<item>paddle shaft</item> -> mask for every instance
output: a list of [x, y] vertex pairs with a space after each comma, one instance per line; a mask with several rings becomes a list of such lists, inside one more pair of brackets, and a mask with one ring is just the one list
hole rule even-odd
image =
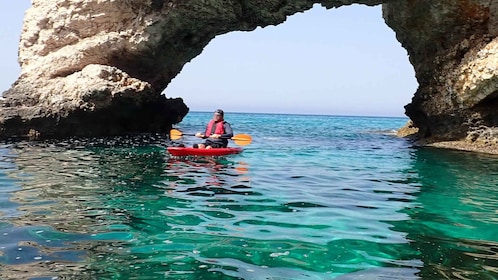
[[[234, 140], [236, 144], [241, 145], [247, 145], [251, 143], [252, 142], [252, 138], [250, 135], [246, 134], [238, 134], [230, 138], [223, 138], [225, 139], [229, 139]], [[170, 138], [174, 140], [181, 138], [184, 135], [191, 136], [195, 136], [195, 134], [185, 134], [179, 130], [175, 129], [171, 129], [170, 134]], [[208, 137], [203, 137], [206, 138], [210, 138]]]
[[[188, 133], [182, 133], [182, 136], [196, 136], [196, 134]], [[231, 137], [221, 137], [219, 138], [212, 138], [215, 139], [231, 139]], [[208, 137], [205, 136], [200, 138], [204, 139], [210, 138], [212, 137]]]

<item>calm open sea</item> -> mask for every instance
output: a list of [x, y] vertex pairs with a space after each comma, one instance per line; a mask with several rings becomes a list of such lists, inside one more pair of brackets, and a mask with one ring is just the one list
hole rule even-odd
[[[166, 154], [164, 137], [121, 137], [105, 139], [74, 139], [61, 142], [27, 142], [2, 144], [0, 150], [0, 279], [412, 279], [498, 279], [498, 157], [453, 151], [414, 147], [408, 142], [393, 136], [393, 131], [406, 124], [407, 118], [394, 118], [227, 113], [226, 117], [237, 133], [249, 133], [254, 139], [241, 154], [221, 158], [175, 159]], [[192, 112], [176, 127], [186, 133], [200, 132], [213, 113]], [[183, 137], [184, 144], [191, 145], [197, 140], [193, 137]]]

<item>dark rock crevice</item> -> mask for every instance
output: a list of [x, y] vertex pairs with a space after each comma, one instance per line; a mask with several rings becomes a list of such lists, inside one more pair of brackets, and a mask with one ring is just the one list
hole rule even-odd
[[72, 137], [110, 136], [149, 133], [156, 133], [167, 134], [171, 128], [172, 124], [178, 123], [188, 112], [188, 108], [181, 98], [167, 98], [162, 95], [137, 102], [135, 98], [123, 95], [119, 95], [110, 99], [109, 105], [99, 110], [87, 111], [83, 110], [50, 112], [44, 111], [38, 106], [18, 108], [12, 108], [12, 118], [4, 118], [1, 133], [12, 139], [58, 139]]

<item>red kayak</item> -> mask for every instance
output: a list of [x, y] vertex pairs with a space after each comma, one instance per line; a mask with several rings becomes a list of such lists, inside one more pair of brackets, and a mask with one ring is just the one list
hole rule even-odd
[[168, 147], [167, 150], [171, 155], [176, 156], [221, 156], [233, 154], [237, 154], [243, 151], [243, 148], [238, 147], [216, 148], [206, 149], [202, 149], [187, 147]]

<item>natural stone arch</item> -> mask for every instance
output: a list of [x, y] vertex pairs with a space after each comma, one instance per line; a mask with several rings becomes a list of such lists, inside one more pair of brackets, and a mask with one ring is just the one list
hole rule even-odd
[[498, 22], [496, 3], [488, 0], [441, 0], [437, 1], [387, 0], [348, 1], [344, 0], [315, 1], [297, 0], [290, 1], [278, 0], [251, 1], [237, 0], [185, 0], [181, 1], [147, 0], [116, 0], [110, 1], [56, 0], [52, 1], [32, 0], [33, 7], [27, 12], [19, 50], [21, 75], [11, 89], [5, 92], [0, 113], [3, 138], [15, 135], [27, 135], [30, 131], [42, 137], [61, 137], [73, 135], [98, 135], [140, 132], [166, 132], [171, 124], [179, 121], [189, 110], [180, 99], [168, 99], [160, 94], [188, 61], [200, 54], [205, 46], [217, 35], [237, 30], [250, 31], [259, 26], [276, 25], [285, 21], [287, 16], [310, 9], [316, 2], [329, 9], [351, 4], [382, 5], [385, 22], [396, 32], [398, 40], [407, 51], [420, 86], [406, 110], [407, 114], [421, 131], [421, 135], [450, 139], [457, 139], [472, 135], [473, 139], [483, 136], [498, 123], [496, 110], [498, 81], [496, 71]]

